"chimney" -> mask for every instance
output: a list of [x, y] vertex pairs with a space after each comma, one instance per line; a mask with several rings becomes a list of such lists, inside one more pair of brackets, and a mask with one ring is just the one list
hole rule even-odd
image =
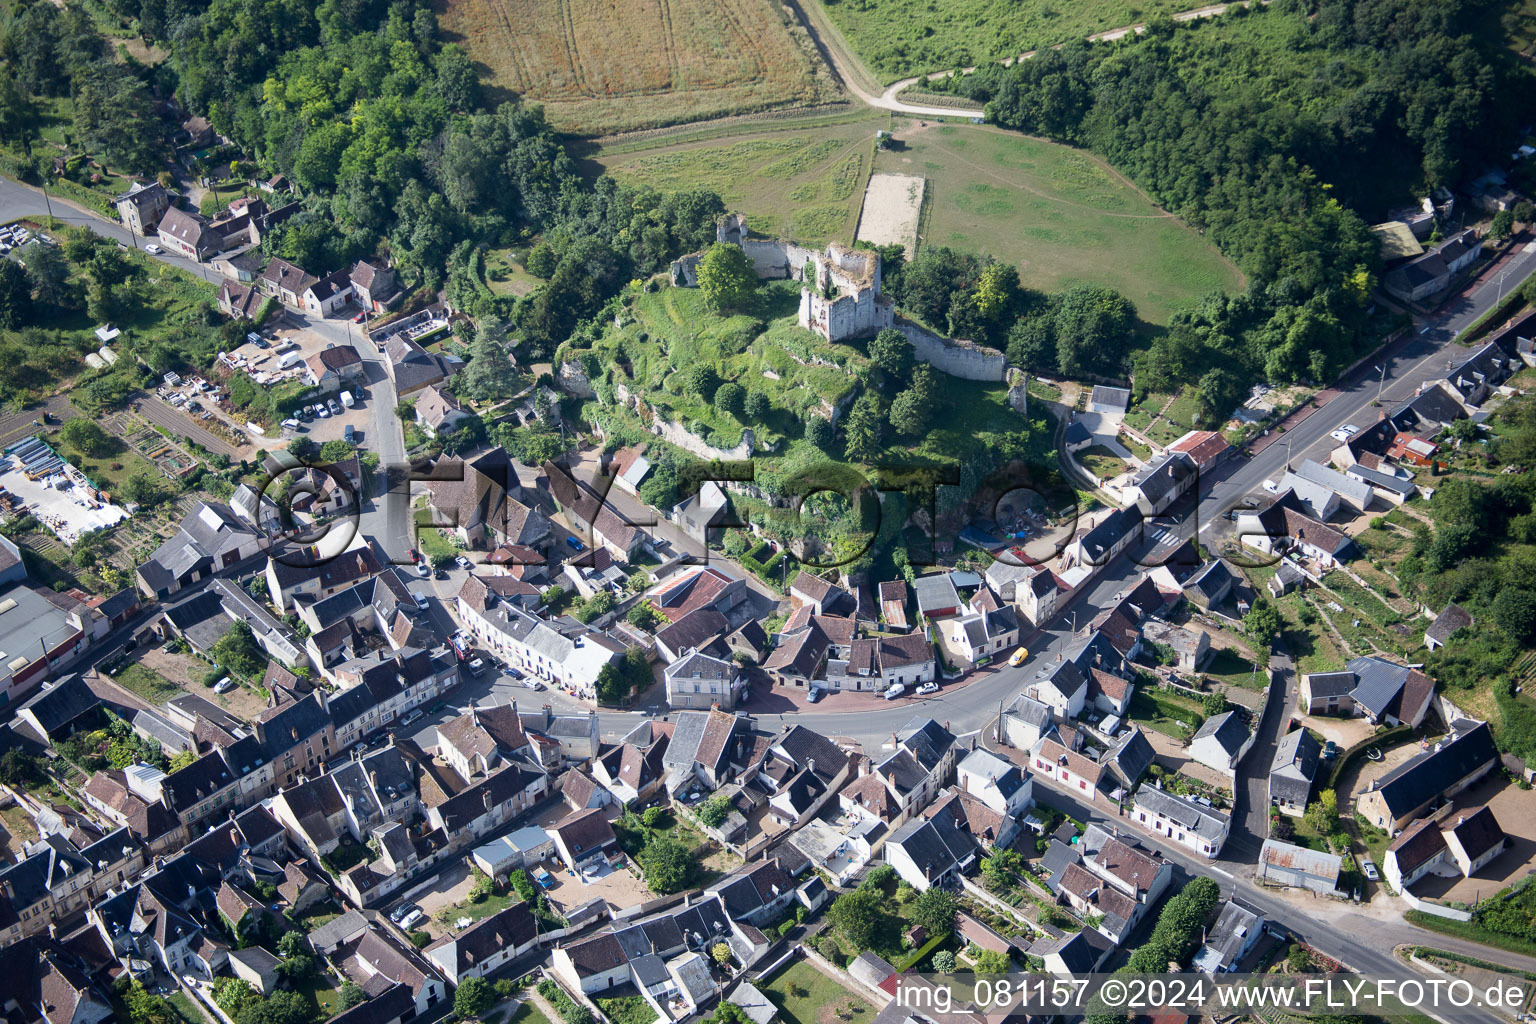
[[1458, 816], [1457, 826], [1463, 825], [1466, 819], [1464, 815]]
[[483, 790], [483, 801], [486, 812], [490, 812], [493, 808], [493, 798], [488, 787]]
[[815, 774], [815, 758], [808, 758], [806, 766], [808, 772], [813, 775]]

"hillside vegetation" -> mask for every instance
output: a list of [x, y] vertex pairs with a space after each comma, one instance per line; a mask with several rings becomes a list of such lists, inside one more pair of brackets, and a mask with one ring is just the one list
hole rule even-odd
[[1381, 269], [1375, 241], [1365, 227], [1388, 208], [1440, 185], [1455, 185], [1489, 159], [1508, 155], [1520, 109], [1494, 100], [1529, 89], [1530, 72], [1509, 55], [1491, 3], [1449, 5], [1429, 0], [1277, 0], [1268, 6], [1233, 9], [1221, 17], [1179, 25], [1156, 20], [1145, 35], [1112, 43], [1072, 43], [1006, 69], [995, 66], [935, 85], [987, 102], [988, 118], [1001, 125], [1091, 148], [1143, 187], [1159, 202], [1213, 239], [1251, 279], [1248, 293], [1178, 316], [1138, 364], [1137, 390], [1167, 392], [1198, 379], [1203, 417], [1209, 422], [1227, 414], [1252, 380], [1325, 382], [1383, 333], [1367, 316], [1367, 299]]

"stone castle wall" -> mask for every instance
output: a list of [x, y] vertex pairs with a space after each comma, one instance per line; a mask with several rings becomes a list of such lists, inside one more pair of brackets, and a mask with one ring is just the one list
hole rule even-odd
[[659, 415], [653, 418], [650, 430], [668, 442], [705, 459], [738, 460], [750, 458], [755, 446], [755, 439], [751, 428], [744, 428], [740, 443], [732, 449], [718, 448], [710, 445], [681, 424], [663, 419]]
[[1000, 382], [1005, 379], [1006, 359], [1002, 352], [967, 340], [951, 339], [935, 334], [915, 322], [898, 317], [893, 325], [912, 343], [914, 358], [931, 365], [938, 370], [963, 379]]

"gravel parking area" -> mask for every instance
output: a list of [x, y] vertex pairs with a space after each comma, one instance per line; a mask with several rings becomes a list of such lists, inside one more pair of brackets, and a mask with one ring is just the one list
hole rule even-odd
[[1417, 896], [1471, 904], [1528, 875], [1536, 866], [1536, 791], [1524, 790], [1508, 782], [1501, 771], [1494, 771], [1478, 784], [1457, 796], [1453, 809], [1442, 821], [1445, 826], [1454, 825], [1459, 816], [1487, 805], [1508, 837], [1506, 849], [1469, 878], [1428, 876], [1411, 887]]

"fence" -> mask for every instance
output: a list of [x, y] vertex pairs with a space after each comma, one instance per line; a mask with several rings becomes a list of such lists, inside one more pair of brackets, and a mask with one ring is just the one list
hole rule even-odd
[[1399, 895], [1414, 908], [1437, 917], [1464, 922], [1471, 921], [1473, 914], [1469, 911], [1459, 910], [1418, 898], [1404, 889]]

